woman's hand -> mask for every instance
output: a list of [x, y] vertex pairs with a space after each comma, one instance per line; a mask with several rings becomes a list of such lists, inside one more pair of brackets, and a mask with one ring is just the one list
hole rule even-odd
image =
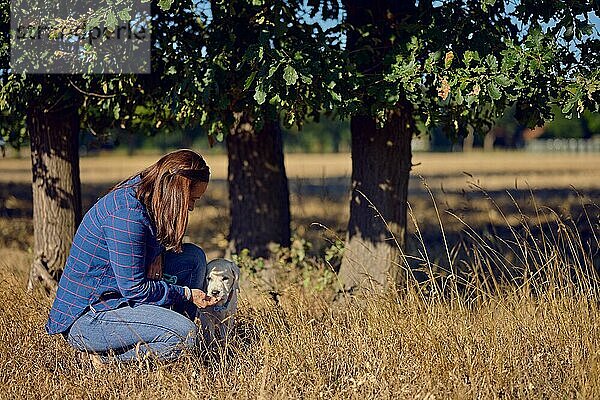
[[161, 252], [152, 262], [149, 266], [146, 275], [148, 279], [154, 280], [158, 280], [162, 279], [163, 273], [163, 267], [162, 263], [163, 259], [162, 254]]
[[217, 298], [209, 296], [199, 289], [191, 289], [192, 293], [192, 300], [195, 305], [200, 308], [205, 308], [214, 305], [218, 302]]

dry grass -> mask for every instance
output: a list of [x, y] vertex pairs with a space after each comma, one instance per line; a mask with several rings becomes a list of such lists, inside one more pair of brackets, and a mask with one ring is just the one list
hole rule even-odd
[[[581, 189], [600, 188], [600, 182], [595, 178], [600, 167], [600, 153], [535, 153], [498, 151], [492, 152], [449, 153], [414, 153], [413, 158], [413, 173], [424, 176], [433, 188], [443, 184], [446, 189], [461, 189], [465, 183], [465, 172], [476, 175], [482, 185], [491, 190], [515, 186], [515, 180], [520, 187], [527, 184], [538, 189], [547, 188], [568, 187], [573, 184], [572, 176], [577, 176], [577, 187]], [[98, 157], [83, 157], [80, 164], [82, 182], [90, 184], [114, 183], [144, 168], [157, 160], [161, 154], [144, 154], [128, 157], [118, 154], [108, 153]], [[351, 156], [346, 153], [321, 155], [322, 154], [298, 154], [292, 153], [285, 156], [287, 174], [292, 179], [311, 179], [315, 180], [336, 177], [349, 177], [351, 172]], [[20, 158], [0, 158], [0, 182], [12, 182], [19, 183], [31, 181], [31, 162], [27, 151], [23, 151]], [[227, 177], [227, 160], [225, 155], [206, 154], [205, 158], [210, 166], [213, 179], [222, 180]]]
[[294, 287], [287, 288], [278, 305], [259, 297], [245, 298], [240, 309], [237, 334], [231, 343], [228, 354], [219, 353], [212, 359], [191, 355], [169, 365], [110, 365], [99, 371], [80, 361], [62, 339], [49, 337], [42, 330], [51, 300], [40, 294], [28, 295], [22, 291], [23, 282], [2, 272], [0, 328], [0, 361], [3, 367], [0, 373], [0, 392], [3, 398], [130, 398], [135, 399], [186, 398], [358, 398], [583, 398], [594, 399], [600, 396], [599, 312], [597, 302], [582, 294], [542, 295], [536, 298], [523, 292], [510, 291], [481, 299], [470, 305], [463, 300], [427, 301], [412, 292], [397, 298], [371, 297], [366, 301], [348, 302], [334, 309], [320, 297]]
[[[187, 356], [172, 364], [111, 365], [99, 370], [78, 359], [75, 352], [60, 337], [50, 337], [42, 331], [52, 299], [40, 292], [29, 294], [24, 291], [31, 241], [31, 221], [21, 186], [0, 187], [13, 198], [0, 221], [0, 398], [120, 398], [147, 399], [170, 398], [337, 398], [458, 398], [506, 399], [519, 398], [600, 398], [600, 287], [598, 279], [600, 223], [595, 186], [581, 196], [569, 190], [542, 191], [532, 197], [528, 191], [490, 192], [472, 186], [468, 193], [433, 191], [438, 213], [427, 190], [417, 181], [411, 185], [421, 191], [411, 197], [412, 212], [411, 239], [406, 266], [415, 269], [419, 282], [408, 272], [405, 286], [397, 296], [342, 297], [334, 304], [335, 283], [322, 291], [306, 280], [307, 271], [290, 265], [272, 266], [274, 273], [266, 284], [265, 276], [245, 271], [241, 303], [234, 337], [227, 350]], [[311, 221], [324, 222], [340, 235], [347, 216], [345, 194], [315, 193], [296, 187], [292, 197], [295, 232], [304, 237], [324, 235], [310, 228]], [[219, 254], [227, 227], [226, 190], [217, 184], [190, 221], [190, 237]], [[314, 275], [323, 274], [322, 248], [315, 246], [315, 270], [308, 271]], [[573, 184], [585, 179], [587, 169], [581, 166], [578, 173], [569, 171]], [[90, 184], [84, 197], [90, 203], [99, 187]], [[266, 291], [275, 290], [280, 293], [277, 304]], [[515, 180], [512, 172], [501, 178]]]

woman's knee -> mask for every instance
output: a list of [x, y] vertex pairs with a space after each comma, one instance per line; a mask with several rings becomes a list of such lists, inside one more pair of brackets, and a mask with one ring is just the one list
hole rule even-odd
[[191, 349], [196, 346], [198, 335], [198, 327], [191, 321], [184, 317], [176, 318], [176, 322], [168, 331], [169, 333], [165, 335], [165, 341], [174, 346], [180, 346], [187, 349]]

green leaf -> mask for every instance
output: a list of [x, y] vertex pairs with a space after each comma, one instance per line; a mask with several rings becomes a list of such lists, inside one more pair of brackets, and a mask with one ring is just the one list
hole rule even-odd
[[481, 3], [481, 7], [484, 12], [487, 12], [487, 7], [495, 4], [496, 0], [483, 0]]
[[251, 74], [246, 80], [244, 86], [244, 90], [248, 90], [250, 87], [256, 76], [258, 71], [255, 71], [251, 73]]
[[118, 120], [120, 115], [120, 107], [119, 103], [116, 103], [113, 109], [113, 114], [115, 119]]
[[216, 121], [211, 124], [211, 125], [208, 131], [209, 135], [211, 135], [215, 137], [215, 138], [218, 142], [222, 142], [225, 134], [226, 128], [225, 124], [221, 121]]
[[301, 79], [305, 84], [310, 85], [312, 82], [312, 78], [306, 75], [302, 75], [301, 78]]
[[274, 74], [278, 68], [280, 64], [275, 64], [277, 65], [273, 66], [269, 69], [268, 76], [267, 78], [270, 79]]
[[569, 113], [573, 108], [575, 103], [574, 101], [570, 101], [565, 104], [565, 105], [562, 109], [562, 113], [565, 114]]
[[262, 86], [260, 86], [260, 85], [256, 87], [256, 90], [254, 96], [253, 96], [259, 105], [261, 105], [265, 102], [266, 98], [266, 92], [264, 92]]
[[173, 0], [159, 0], [158, 4], [160, 8], [164, 11], [167, 11], [171, 6], [173, 2]]
[[100, 18], [98, 15], [94, 15], [87, 21], [86, 26], [86, 30], [88, 31], [100, 26]]
[[513, 68], [517, 64], [519, 60], [517, 51], [514, 49], [509, 49], [505, 51], [504, 51], [502, 55], [503, 55], [502, 62], [502, 71], [506, 72]]
[[340, 102], [341, 100], [341, 96], [336, 92], [332, 90], [329, 90], [330, 95], [331, 95], [334, 100]]
[[497, 75], [494, 79], [497, 84], [503, 87], [505, 87], [510, 86], [511, 82], [510, 80], [507, 76], [503, 75]]
[[498, 62], [496, 58], [493, 54], [489, 54], [486, 58], [485, 60], [487, 64], [490, 68], [493, 71], [497, 70], [498, 64]]
[[208, 118], [208, 113], [206, 111], [202, 111], [201, 115], [200, 124], [200, 125], [204, 125], [207, 122]]
[[125, 9], [120, 11], [119, 11], [118, 15], [121, 20], [123, 21], [127, 21], [131, 20], [131, 16], [129, 12], [129, 10]]
[[427, 118], [425, 122], [425, 126], [428, 127], [430, 127], [432, 124], [432, 119], [430, 114], [427, 114]]
[[292, 113], [288, 113], [286, 117], [286, 121], [287, 125], [291, 127], [294, 123], [296, 119], [295, 115]]
[[298, 73], [297, 72], [291, 65], [287, 65], [284, 70], [284, 78], [287, 86], [294, 85], [297, 81], [298, 77]]
[[[431, 72], [433, 71], [436, 60], [435, 59], [435, 53], [429, 53], [427, 58], [425, 62], [424, 70], [427, 72]], [[397, 60], [399, 64], [402, 61], [400, 57]]]
[[281, 102], [281, 98], [280, 98], [279, 94], [274, 95], [269, 101], [270, 104], [273, 105], [277, 105]]
[[466, 50], [463, 56], [463, 60], [465, 64], [465, 65], [469, 66], [470, 62], [476, 60], [474, 61], [478, 61], [480, 60], [479, 55], [477, 51], [474, 51]]
[[117, 26], [117, 20], [115, 15], [113, 11], [111, 10], [109, 10], [107, 14], [106, 23], [107, 27], [112, 28]]
[[499, 89], [494, 82], [490, 82], [487, 87], [488, 88], [488, 92], [490, 96], [493, 100], [497, 100], [501, 98], [501, 93]]
[[457, 89], [455, 99], [456, 103], [459, 105], [463, 104], [464, 100], [464, 98], [462, 94], [462, 92], [459, 87], [459, 89]]

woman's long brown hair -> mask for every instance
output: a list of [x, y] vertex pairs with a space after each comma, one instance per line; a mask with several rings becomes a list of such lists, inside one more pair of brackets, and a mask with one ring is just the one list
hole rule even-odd
[[167, 154], [150, 166], [117, 185], [113, 189], [120, 187], [128, 180], [135, 176], [140, 175], [141, 179], [137, 187], [136, 196], [145, 206], [151, 219], [155, 226], [157, 239], [166, 249], [178, 252], [182, 251], [182, 241], [188, 222], [189, 195], [192, 185], [198, 182], [209, 182], [209, 168], [202, 156], [192, 150], [182, 149]]

